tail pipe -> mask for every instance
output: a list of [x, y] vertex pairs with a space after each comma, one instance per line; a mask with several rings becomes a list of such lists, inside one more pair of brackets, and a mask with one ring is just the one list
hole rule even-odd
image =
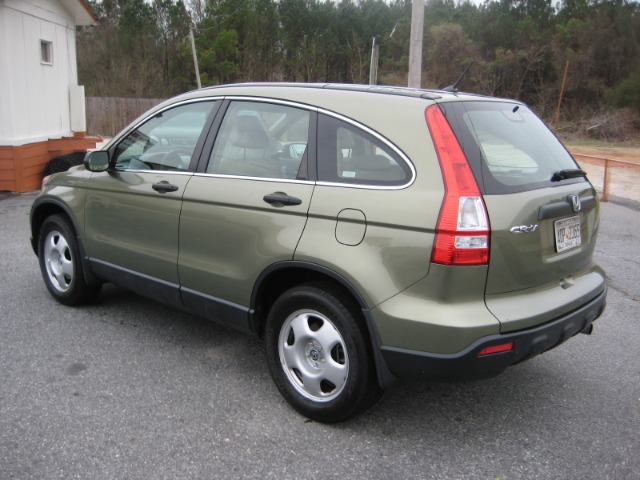
[[590, 325], [580, 332], [580, 333], [588, 335], [591, 335], [593, 331], [594, 327], [593, 324], [588, 324]]
[[600, 317], [604, 311], [605, 305], [604, 301], [597, 312], [593, 317], [594, 318], [588, 318], [590, 321], [589, 325], [580, 332], [580, 333], [588, 335], [592, 334], [594, 328], [593, 323], [596, 319]]

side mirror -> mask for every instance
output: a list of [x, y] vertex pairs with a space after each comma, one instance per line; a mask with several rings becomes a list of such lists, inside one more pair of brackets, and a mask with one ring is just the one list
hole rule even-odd
[[88, 153], [85, 157], [84, 161], [84, 165], [87, 170], [97, 173], [106, 171], [109, 166], [109, 153], [106, 151], [101, 151], [97, 150]]

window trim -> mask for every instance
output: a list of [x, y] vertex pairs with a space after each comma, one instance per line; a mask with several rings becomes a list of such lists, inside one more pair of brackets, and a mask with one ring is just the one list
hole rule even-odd
[[[198, 97], [170, 104], [154, 110], [113, 139], [109, 149], [111, 157], [117, 144], [131, 132], [147, 121], [151, 117], [168, 109], [190, 103], [213, 101], [214, 105], [211, 117], [204, 128], [195, 150], [196, 154], [193, 159], [188, 172], [200, 176], [243, 179], [276, 182], [315, 184], [319, 186], [374, 190], [402, 190], [411, 186], [416, 180], [416, 169], [413, 163], [401, 149], [388, 139], [376, 131], [360, 122], [338, 113], [325, 108], [288, 100], [268, 97], [245, 95], [212, 95], [204, 97]], [[406, 183], [398, 185], [359, 184], [346, 182], [336, 182], [320, 181], [317, 176], [317, 137], [318, 115], [313, 115], [310, 122], [309, 143], [313, 148], [308, 156], [309, 180], [289, 179], [275, 179], [260, 177], [245, 177], [206, 173], [206, 168], [212, 148], [230, 101], [248, 101], [277, 104], [302, 109], [332, 117], [345, 122], [371, 135], [394, 151], [407, 166], [411, 173]]]
[[[309, 174], [309, 180], [287, 180], [287, 182], [302, 183], [308, 183], [312, 182], [320, 186], [375, 190], [400, 190], [410, 187], [416, 180], [416, 170], [414, 164], [403, 151], [388, 139], [371, 128], [355, 120], [325, 108], [297, 102], [268, 97], [261, 97], [246, 95], [227, 95], [218, 97], [223, 99], [227, 102], [236, 101], [249, 101], [278, 104], [307, 110], [335, 118], [351, 125], [371, 135], [395, 152], [410, 170], [410, 176], [406, 183], [398, 185], [359, 184], [346, 182], [331, 182], [319, 180], [317, 176], [317, 118], [310, 124], [309, 145], [313, 145], [313, 150], [308, 157]], [[275, 180], [259, 177], [243, 177], [206, 173], [203, 166], [199, 165], [197, 176], [227, 177], [266, 181]], [[213, 141], [217, 136], [223, 115], [219, 116], [216, 132], [211, 132], [209, 136], [214, 138], [203, 148], [203, 156], [210, 152], [213, 147]], [[219, 110], [222, 114], [226, 113], [227, 104]]]

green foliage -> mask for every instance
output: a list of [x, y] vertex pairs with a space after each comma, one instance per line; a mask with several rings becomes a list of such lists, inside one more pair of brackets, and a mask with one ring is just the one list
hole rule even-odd
[[614, 88], [608, 91], [606, 96], [611, 105], [617, 108], [631, 107], [640, 113], [640, 68], [623, 80]]
[[240, 54], [238, 47], [238, 32], [234, 29], [222, 30], [218, 33], [212, 36], [210, 41], [205, 37], [199, 39], [199, 45], [205, 44], [207, 47], [201, 49], [200, 68], [203, 74], [206, 74], [206, 82], [202, 82], [204, 86], [232, 82], [239, 71], [238, 61]]
[[[373, 36], [381, 37], [378, 79], [384, 83], [405, 84], [407, 76], [411, 13], [411, 0], [185, 0], [145, 0], [89, 0], [100, 22], [96, 27], [80, 29], [77, 42], [79, 76], [89, 95], [165, 97], [196, 87], [188, 27], [193, 24], [203, 85], [241, 81], [283, 80], [290, 81], [367, 83]], [[615, 105], [637, 105], [640, 64], [640, 5], [630, 0], [531, 0], [486, 0], [481, 4], [455, 0], [426, 0], [423, 57], [423, 87], [442, 87], [453, 83], [471, 61], [475, 62], [461, 86], [469, 91], [519, 98], [546, 112], [556, 103], [566, 61], [571, 62], [563, 106], [570, 111], [598, 108], [606, 100]]]
[[98, 26], [82, 28], [78, 33], [77, 44], [79, 81], [86, 86], [87, 95], [159, 98], [166, 97], [191, 87], [192, 77], [185, 77], [185, 72], [193, 72], [190, 51], [184, 48], [184, 42], [188, 33], [190, 20], [188, 12], [182, 0], [154, 0], [152, 4], [141, 0], [107, 0], [91, 5], [99, 20]]
[[121, 5], [118, 21], [119, 30], [125, 35], [130, 36], [151, 35], [155, 34], [156, 20], [152, 6], [144, 2], [144, 0], [125, 0]]

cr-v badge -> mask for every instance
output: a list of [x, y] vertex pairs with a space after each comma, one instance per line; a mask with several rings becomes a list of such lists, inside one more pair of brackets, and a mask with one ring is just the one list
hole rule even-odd
[[538, 224], [535, 224], [531, 225], [527, 225], [515, 226], [510, 229], [510, 232], [514, 234], [530, 233], [535, 232], [538, 228]]

